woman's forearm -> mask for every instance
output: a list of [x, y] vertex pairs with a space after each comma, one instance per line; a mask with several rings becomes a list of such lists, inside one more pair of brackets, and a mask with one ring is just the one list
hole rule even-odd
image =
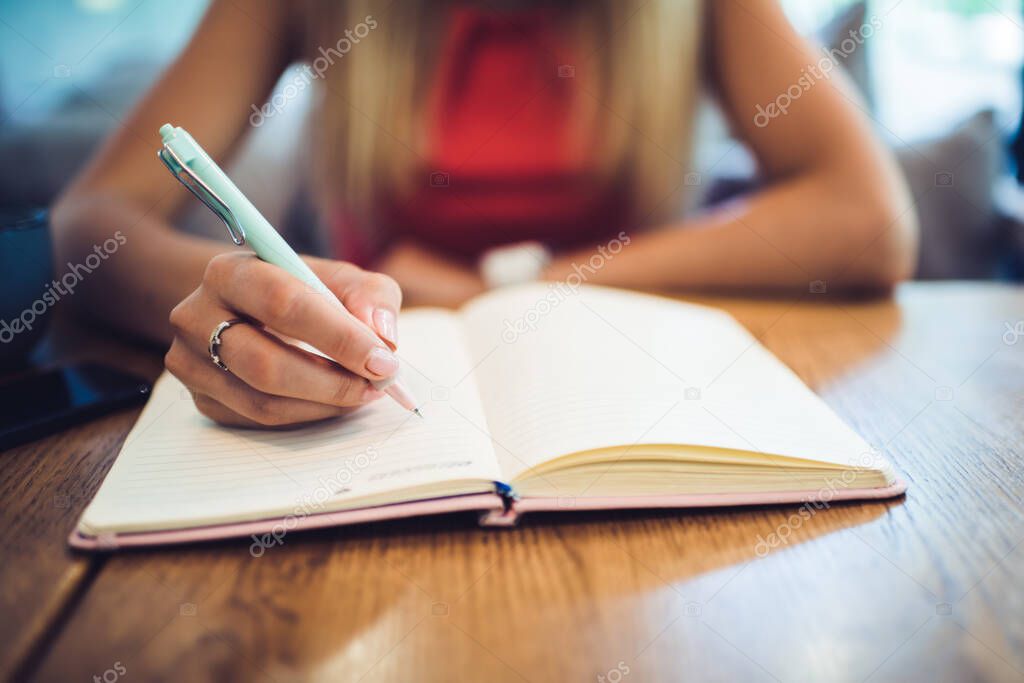
[[78, 314], [100, 320], [132, 335], [166, 343], [172, 336], [167, 316], [172, 308], [198, 286], [207, 263], [215, 255], [230, 249], [231, 245], [182, 234], [176, 231], [160, 216], [117, 196], [85, 192], [62, 199], [56, 206], [52, 218], [55, 241], [55, 279], [58, 284], [67, 274], [69, 286], [63, 298]]
[[[916, 231], [914, 213], [909, 197], [900, 192], [879, 200], [876, 194], [864, 194], [822, 174], [794, 179], [714, 209], [689, 221], [652, 232], [628, 233], [629, 241], [617, 255], [593, 260], [601, 267], [585, 269], [586, 280], [591, 283], [643, 288], [769, 288], [808, 291], [811, 282], [822, 281], [830, 288], [885, 288], [909, 276], [913, 265]], [[557, 257], [545, 275], [548, 279], [563, 280], [591, 258], [589, 250]]]

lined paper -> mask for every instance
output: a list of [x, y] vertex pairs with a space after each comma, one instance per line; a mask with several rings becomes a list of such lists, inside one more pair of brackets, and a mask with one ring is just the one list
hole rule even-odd
[[270, 431], [221, 428], [198, 413], [186, 388], [166, 372], [159, 380], [142, 415], [98, 493], [83, 516], [82, 528], [93, 530], [129, 530], [173, 528], [357, 507], [359, 499], [385, 492], [451, 481], [478, 481], [478, 490], [491, 490], [490, 482], [501, 477], [487, 436], [471, 427], [466, 421], [485, 422], [462, 337], [454, 315], [446, 312], [425, 310], [403, 316], [403, 379], [418, 397], [444, 396], [444, 400], [427, 402], [424, 421], [385, 398], [351, 416], [290, 431]]
[[606, 447], [676, 444], [734, 449], [766, 454], [767, 463], [781, 464], [778, 454], [843, 466], [860, 465], [871, 448], [788, 369], [727, 314], [715, 309], [605, 288], [583, 287], [575, 291], [557, 284], [535, 284], [491, 293], [471, 303], [463, 312], [470, 356], [479, 360], [475, 371], [502, 470], [513, 480], [530, 467], [562, 455]]
[[[292, 431], [223, 429], [200, 415], [184, 386], [167, 374], [158, 381], [151, 399], [79, 526], [86, 533], [178, 528], [337, 510], [393, 501], [491, 490], [491, 482], [528, 477], [535, 466], [565, 455], [615, 447], [693, 446], [732, 451], [737, 462], [749, 456], [761, 480], [746, 485], [769, 489], [778, 483], [762, 467], [799, 464], [843, 468], [863, 467], [872, 450], [790, 371], [726, 313], [714, 309], [603, 288], [558, 289], [559, 285], [535, 284], [492, 292], [469, 303], [460, 313], [423, 309], [402, 313], [403, 380], [425, 404], [423, 421], [385, 398], [349, 417]], [[892, 478], [891, 466], [875, 456], [872, 466]]]

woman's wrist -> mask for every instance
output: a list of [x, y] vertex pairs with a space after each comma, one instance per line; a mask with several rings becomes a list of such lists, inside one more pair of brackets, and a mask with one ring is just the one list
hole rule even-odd
[[456, 307], [485, 290], [486, 286], [478, 273], [465, 265], [447, 260], [438, 254], [411, 242], [400, 242], [386, 252], [382, 258], [372, 265], [372, 269], [391, 276], [399, 283], [404, 295], [403, 304], [407, 306], [426, 305]]
[[216, 254], [231, 249], [231, 245], [180, 233], [160, 216], [148, 214], [127, 200], [97, 195], [65, 198], [57, 207], [53, 221], [56, 247], [56, 261], [59, 270], [84, 262], [98, 244], [104, 244], [110, 237], [125, 242], [116, 255], [107, 259], [83, 280], [69, 301], [77, 314], [105, 322], [134, 336], [162, 343], [170, 342], [172, 334], [167, 318], [171, 309], [198, 285], [208, 261]]

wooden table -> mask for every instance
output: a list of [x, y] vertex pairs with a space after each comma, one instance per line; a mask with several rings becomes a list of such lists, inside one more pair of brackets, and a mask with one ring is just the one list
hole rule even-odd
[[[535, 515], [512, 531], [478, 529], [471, 517], [456, 516], [296, 534], [281, 548], [254, 560], [245, 540], [99, 556], [76, 555], [65, 548], [65, 537], [104, 476], [138, 411], [126, 411], [1, 454], [3, 548], [0, 658], [3, 675], [35, 680], [456, 681], [778, 681], [863, 680], [1024, 681], [1024, 337], [1010, 333], [1024, 317], [1024, 289], [955, 283], [903, 285], [893, 300], [857, 302], [813, 294], [794, 301], [701, 298], [732, 312], [873, 445], [885, 451], [911, 486], [905, 498], [876, 503], [838, 504], [801, 519], [796, 506], [700, 511]], [[150, 376], [159, 372], [160, 354], [118, 345], [71, 327], [51, 334], [49, 356], [111, 359]], [[790, 534], [776, 549], [760, 542], [774, 532]]]

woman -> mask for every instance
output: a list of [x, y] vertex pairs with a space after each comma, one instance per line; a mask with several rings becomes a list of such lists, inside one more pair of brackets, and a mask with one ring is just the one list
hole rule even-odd
[[[491, 248], [528, 241], [542, 242], [550, 251], [550, 261], [512, 277], [562, 279], [606, 240], [625, 233], [629, 245], [586, 279], [591, 283], [642, 288], [800, 288], [822, 279], [831, 287], [887, 287], [908, 275], [915, 251], [915, 226], [907, 192], [838, 71], [812, 80], [806, 72], [823, 58], [794, 32], [774, 0], [650, 0], [637, 6], [617, 0], [527, 1], [265, 2], [246, 4], [215, 0], [189, 45], [61, 199], [54, 213], [60, 263], [76, 262], [117, 229], [125, 236], [124, 257], [113, 258], [92, 274], [74, 303], [126, 330], [170, 343], [166, 367], [194, 391], [198, 408], [214, 420], [233, 425], [287, 425], [339, 415], [380, 396], [367, 382], [395, 374], [399, 303], [458, 304], [489, 286], [476, 263]], [[314, 136], [317, 202], [340, 260], [308, 259], [352, 314], [346, 317], [278, 269], [225, 246], [173, 230], [173, 213], [188, 200], [155, 161], [156, 131], [166, 120], [184, 126], [219, 160], [228, 155], [285, 67], [297, 59], [310, 63], [305, 72], [320, 92]], [[685, 221], [680, 217], [696, 101], [702, 86], [718, 98], [738, 136], [753, 149], [767, 183], [762, 191]], [[229, 374], [211, 364], [206, 342], [219, 322], [240, 317], [252, 322], [225, 331], [222, 352]], [[333, 356], [346, 371], [279, 341], [261, 325], [301, 339]]]

